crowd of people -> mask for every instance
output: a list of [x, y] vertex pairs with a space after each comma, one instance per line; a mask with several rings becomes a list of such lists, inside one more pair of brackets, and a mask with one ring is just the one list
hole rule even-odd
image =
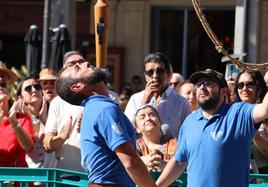
[[[88, 173], [90, 187], [104, 186], [123, 187], [133, 187], [137, 184], [142, 187], [157, 186], [161, 187], [170, 186], [186, 169], [188, 176], [187, 181], [189, 187], [207, 186], [216, 187], [244, 187], [249, 185], [249, 172], [268, 174], [268, 97], [267, 93], [268, 73], [256, 71], [241, 70], [236, 79], [231, 82], [220, 73], [210, 69], [193, 73], [189, 78], [173, 72], [171, 64], [167, 56], [160, 52], [150, 53], [144, 57], [143, 63], [145, 87], [140, 76], [133, 76], [131, 83], [125, 83], [121, 91], [118, 95], [107, 87], [107, 73], [100, 69], [93, 66], [77, 51], [69, 51], [64, 56], [62, 70], [58, 73], [48, 68], [42, 69], [38, 77], [29, 77], [20, 81], [16, 94], [17, 98], [13, 102], [7, 88], [17, 80], [17, 75], [0, 62], [0, 124], [1, 128], [0, 155], [0, 167], [60, 168]], [[153, 171], [162, 172], [155, 184], [148, 174]], [[34, 183], [35, 186], [41, 186], [41, 183]]]

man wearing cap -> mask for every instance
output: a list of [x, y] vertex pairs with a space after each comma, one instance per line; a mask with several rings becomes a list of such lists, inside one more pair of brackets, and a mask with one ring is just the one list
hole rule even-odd
[[39, 74], [39, 81], [42, 87], [42, 89], [43, 95], [48, 103], [50, 103], [54, 97], [58, 96], [57, 95], [55, 87], [55, 81], [57, 77], [57, 75], [55, 71], [53, 69], [45, 68], [44, 70], [43, 68]]
[[225, 103], [225, 99], [227, 90], [227, 84], [222, 74], [208, 68], [207, 70], [194, 73], [190, 78], [197, 88], [197, 99], [200, 107], [197, 111], [190, 114], [183, 123], [179, 135], [179, 145], [174, 156], [167, 165], [157, 181], [158, 187], [164, 187], [171, 183], [187, 168], [188, 179], [187, 177], [187, 187], [197, 187], [201, 186], [212, 187], [243, 187], [248, 186], [249, 176], [249, 168], [251, 144], [252, 139], [256, 130], [256, 124], [268, 117], [268, 95], [267, 93], [262, 103], [256, 104], [252, 104], [241, 102], [230, 105]]
[[7, 68], [5, 64], [1, 61], [0, 62], [0, 84], [13, 84], [17, 79], [17, 77], [15, 73]]

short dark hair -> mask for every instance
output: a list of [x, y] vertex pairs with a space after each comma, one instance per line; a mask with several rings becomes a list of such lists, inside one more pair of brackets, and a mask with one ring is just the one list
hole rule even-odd
[[91, 76], [86, 78], [85, 77], [81, 78], [67, 78], [61, 77], [62, 74], [66, 68], [61, 70], [60, 69], [58, 78], [56, 80], [56, 90], [59, 96], [64, 100], [74, 105], [80, 105], [81, 103], [85, 98], [91, 96], [80, 93], [76, 93], [71, 90], [71, 86], [76, 83], [80, 82], [89, 85], [93, 85], [95, 84], [103, 81], [104, 82], [106, 78], [106, 73], [100, 69], [97, 68], [95, 72], [96, 73], [91, 74]]
[[83, 99], [85, 99], [86, 96], [81, 95], [83, 94], [73, 92], [71, 89], [71, 86], [78, 81], [77, 80], [77, 79], [64, 78], [60, 77], [60, 76], [63, 71], [64, 70], [61, 70], [58, 77], [57, 77], [55, 85], [56, 85], [56, 90], [58, 94], [62, 99], [71, 104], [76, 105], [80, 105]]
[[145, 56], [143, 60], [144, 69], [145, 69], [145, 65], [150, 62], [163, 63], [164, 63], [165, 67], [165, 69], [169, 72], [171, 72], [171, 64], [169, 58], [164, 53], [160, 52], [154, 52], [156, 53], [151, 53]]

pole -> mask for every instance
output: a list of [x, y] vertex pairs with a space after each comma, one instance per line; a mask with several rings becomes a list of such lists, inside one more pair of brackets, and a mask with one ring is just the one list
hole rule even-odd
[[188, 29], [189, 17], [189, 13], [188, 9], [185, 9], [184, 14], [184, 22], [183, 39], [183, 45], [182, 62], [182, 75], [185, 77], [187, 77], [187, 61], [188, 57], [187, 59], [188, 43]]
[[94, 7], [95, 23], [95, 35], [96, 55], [96, 66], [100, 68], [105, 68], [107, 59], [107, 43], [109, 24], [109, 6], [107, 0], [98, 0]]
[[48, 52], [49, 46], [48, 48], [49, 40], [49, 34], [50, 16], [50, 0], [45, 0], [44, 10], [43, 23], [43, 34], [42, 51], [42, 56], [41, 65], [41, 69], [48, 67]]

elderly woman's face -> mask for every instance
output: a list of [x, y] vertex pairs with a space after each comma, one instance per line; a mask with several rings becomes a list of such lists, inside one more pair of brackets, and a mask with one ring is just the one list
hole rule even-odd
[[150, 131], [155, 130], [159, 130], [160, 132], [161, 126], [160, 121], [157, 114], [156, 113], [152, 108], [148, 107], [145, 108], [140, 110], [139, 110], [135, 118], [136, 122], [136, 127], [138, 132], [141, 133]]
[[25, 81], [24, 82], [22, 86], [21, 95], [21, 96], [24, 102], [28, 104], [31, 104], [35, 102], [42, 102], [42, 89], [40, 84], [34, 79], [29, 79]]

